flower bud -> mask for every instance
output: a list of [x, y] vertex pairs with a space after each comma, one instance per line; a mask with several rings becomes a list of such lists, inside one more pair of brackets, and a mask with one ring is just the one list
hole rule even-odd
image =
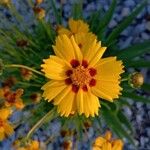
[[22, 48], [28, 46], [28, 41], [21, 39], [23, 40], [17, 40], [16, 43], [17, 46]]
[[36, 0], [35, 3], [36, 5], [40, 5], [44, 0]]
[[139, 72], [134, 72], [136, 73], [131, 74], [130, 78], [129, 83], [131, 86], [131, 87], [135, 88], [139, 88], [143, 85], [144, 81], [144, 79], [143, 75]]
[[2, 5], [8, 7], [10, 6], [11, 0], [0, 0], [0, 5]]
[[17, 80], [15, 77], [11, 76], [9, 77], [5, 80], [2, 82], [2, 87], [10, 87], [10, 88], [16, 84]]
[[30, 95], [30, 100], [31, 98], [32, 102], [36, 103], [40, 102], [41, 98], [41, 94], [39, 93], [34, 93]]
[[43, 19], [45, 16], [45, 10], [42, 8], [38, 7], [34, 7], [33, 10], [39, 20]]
[[24, 68], [21, 68], [20, 72], [21, 70], [21, 74], [22, 78], [28, 81], [31, 79], [33, 74], [32, 71], [29, 70]]
[[70, 140], [68, 141], [64, 141], [62, 147], [63, 145], [64, 150], [71, 150], [72, 146], [72, 142]]
[[112, 144], [112, 149], [115, 150], [122, 150], [123, 149], [123, 145], [124, 145], [123, 141], [119, 139], [114, 139], [116, 140], [113, 140], [111, 144]]
[[91, 127], [92, 123], [90, 121], [86, 121], [85, 123], [84, 121], [84, 125], [86, 129], [89, 129]]

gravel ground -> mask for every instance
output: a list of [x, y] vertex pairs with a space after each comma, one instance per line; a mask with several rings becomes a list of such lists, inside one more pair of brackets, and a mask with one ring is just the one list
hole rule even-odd
[[[135, 103], [129, 99], [129, 102], [134, 106], [130, 109], [127, 107], [124, 108], [124, 110], [129, 119], [132, 123], [136, 132], [135, 136], [139, 149], [140, 150], [150, 150], [150, 105], [139, 103]], [[134, 43], [138, 43], [148, 39], [150, 39], [150, 0], [148, 4], [143, 11], [139, 14], [134, 22], [121, 34], [120, 39], [118, 44], [120, 48], [124, 48]], [[120, 21], [131, 13], [131, 12], [141, 0], [118, 0], [118, 4], [113, 18], [109, 25], [110, 30], [117, 25]], [[84, 16], [87, 17], [93, 12], [97, 10], [101, 7], [106, 11], [107, 11], [112, 0], [84, 0]], [[59, 131], [60, 125], [56, 120], [51, 125], [46, 128], [39, 129], [34, 135], [34, 139], [37, 139], [41, 141], [45, 141], [48, 139], [49, 135], [53, 135], [55, 130], [55, 136]], [[19, 127], [14, 135], [10, 138], [1, 143], [0, 144], [0, 150], [11, 150], [10, 146], [12, 142], [15, 139], [22, 136], [27, 132], [29, 128], [27, 124]], [[25, 19], [30, 27], [30, 21], [33, 15], [32, 11], [26, 7], [26, 1], [22, 2], [18, 0], [14, 1], [17, 6], [21, 13], [26, 15]], [[66, 20], [68, 19], [71, 13], [71, 4], [76, 0], [64, 0], [65, 4], [64, 3], [64, 8], [63, 15]], [[87, 138], [87, 136], [92, 139], [94, 133], [93, 129], [89, 129], [88, 135], [86, 135], [84, 143], [80, 144], [80, 149], [87, 150], [90, 142]], [[26, 111], [23, 115], [21, 112], [16, 112], [10, 120], [19, 122], [22, 117], [28, 116], [28, 113]], [[56, 139], [58, 140], [53, 140], [53, 145], [49, 143], [47, 149], [61, 149], [56, 147], [64, 140], [61, 138]], [[141, 69], [141, 72], [144, 74], [146, 83], [150, 83], [150, 70], [145, 69]], [[51, 9], [46, 18], [47, 20], [52, 19], [50, 20], [55, 22]], [[132, 146], [126, 143], [124, 150], [134, 150]], [[5, 18], [0, 15], [2, 22], [0, 20], [0, 26], [5, 25]], [[139, 92], [143, 95], [150, 96], [150, 91], [149, 93]], [[150, 59], [150, 54], [144, 56], [145, 59]], [[9, 13], [6, 11], [3, 12], [9, 17]], [[10, 22], [14, 22], [16, 21], [10, 18]], [[48, 7], [47, 5], [43, 5], [44, 7]], [[24, 13], [28, 10], [29, 13]], [[66, 22], [63, 23], [66, 24]]]

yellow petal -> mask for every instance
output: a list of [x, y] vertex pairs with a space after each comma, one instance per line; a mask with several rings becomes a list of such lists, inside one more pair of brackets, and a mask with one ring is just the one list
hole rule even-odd
[[65, 96], [70, 92], [73, 92], [71, 90], [71, 86], [67, 86], [64, 90], [61, 90], [63, 91], [59, 93], [54, 99], [54, 105], [58, 105]]
[[105, 139], [109, 141], [111, 140], [112, 134], [110, 131], [107, 131], [105, 134]]
[[111, 102], [113, 102], [113, 100], [111, 96], [103, 91], [102, 90], [100, 86], [100, 88], [96, 87], [92, 87], [94, 88], [91, 88], [92, 93], [97, 96], [103, 99], [106, 99], [110, 101]]
[[0, 117], [2, 120], [6, 120], [12, 112], [11, 109], [7, 108], [4, 108], [0, 109]]
[[5, 122], [5, 125], [4, 126], [5, 132], [7, 136], [11, 136], [12, 135], [14, 131], [13, 128], [9, 123], [10, 122]]
[[83, 112], [83, 91], [81, 90], [80, 89], [76, 95], [76, 100], [77, 106], [76, 104], [79, 114], [81, 115]]
[[111, 143], [109, 142], [105, 142], [102, 146], [102, 150], [112, 150]]
[[17, 109], [21, 109], [24, 108], [25, 105], [24, 104], [22, 100], [20, 99], [18, 99], [15, 104], [15, 105]]
[[116, 61], [116, 58], [110, 57], [110, 60], [109, 58], [100, 60], [98, 64], [96, 66], [97, 73], [96, 80], [96, 86], [92, 88], [92, 91], [95, 95], [107, 100], [111, 101], [112, 103], [113, 99], [118, 98], [122, 89], [119, 85], [120, 83], [120, 75], [123, 71], [122, 61]]
[[51, 80], [53, 81], [50, 81], [43, 86], [42, 89], [43, 91], [44, 89], [43, 97], [49, 101], [53, 100], [53, 98], [54, 98], [66, 87], [66, 83], [65, 85], [64, 81], [57, 81]]
[[0, 141], [2, 141], [5, 137], [4, 128], [2, 127], [0, 127]]
[[99, 42], [97, 42], [96, 38], [95, 40], [88, 44], [87, 43], [87, 47], [84, 49], [83, 54], [84, 59], [88, 61], [91, 67], [92, 66], [93, 66], [99, 61], [106, 49], [106, 47], [101, 47], [101, 43]]
[[112, 143], [112, 150], [123, 150], [123, 141], [119, 139], [115, 139], [117, 140], [113, 140]]
[[98, 97], [94, 95], [89, 91], [87, 92], [83, 92], [83, 100], [84, 102], [83, 103], [85, 116], [87, 117], [92, 116], [93, 117], [98, 114], [98, 111], [100, 106]]
[[54, 46], [53, 47], [55, 54], [59, 57], [69, 62], [73, 59], [75, 59], [75, 54], [73, 46], [70, 40], [67, 36], [68, 35], [59, 35], [56, 39], [56, 45]]
[[83, 58], [81, 51], [79, 47], [75, 41], [74, 37], [72, 35], [71, 40], [71, 42], [74, 49], [75, 55], [77, 60], [81, 61]]
[[98, 49], [97, 53], [94, 55], [89, 64], [92, 66], [94, 66], [100, 59], [103, 55], [107, 48], [105, 47], [100, 47], [102, 48]]
[[32, 150], [39, 150], [39, 142], [37, 141], [32, 141], [30, 148]]
[[71, 91], [71, 92], [68, 93], [61, 101], [58, 106], [58, 110], [57, 108], [58, 112], [58, 114], [59, 112], [61, 116], [63, 116], [67, 117], [71, 114], [73, 105], [73, 103], [75, 100], [75, 93]]
[[79, 44], [77, 45], [81, 47], [80, 48], [83, 54], [85, 54], [86, 50], [91, 46], [91, 42], [92, 44], [95, 39], [97, 40], [97, 38], [95, 34], [91, 33], [79, 33], [74, 35], [76, 43]]
[[81, 20], [77, 20], [69, 19], [69, 23], [68, 21], [69, 27], [70, 29], [73, 34], [79, 33], [84, 32], [82, 33], [87, 33], [89, 30], [89, 25]]
[[58, 33], [59, 35], [62, 34], [66, 34], [69, 38], [72, 34], [71, 31], [70, 31], [67, 29], [63, 27], [58, 27]]
[[110, 57], [102, 59], [96, 64], [95, 68], [97, 69], [97, 73], [99, 77], [98, 76], [99, 80], [101, 77], [101, 79], [114, 80], [114, 79], [118, 80], [119, 75], [124, 72], [123, 68], [122, 61], [116, 61], [116, 57], [113, 58], [113, 57], [108, 58]]
[[94, 145], [92, 148], [92, 150], [103, 150], [99, 147]]
[[41, 65], [42, 69], [43, 68], [42, 70], [45, 74], [47, 78], [58, 80], [64, 80], [66, 77], [65, 71], [69, 69], [69, 64], [68, 64], [63, 60], [56, 56], [50, 56], [50, 58], [49, 58], [45, 60], [44, 59], [44, 64]]
[[94, 145], [101, 147], [102, 147], [102, 146], [106, 141], [106, 139], [102, 137], [98, 136], [100, 137], [97, 137], [94, 143]]

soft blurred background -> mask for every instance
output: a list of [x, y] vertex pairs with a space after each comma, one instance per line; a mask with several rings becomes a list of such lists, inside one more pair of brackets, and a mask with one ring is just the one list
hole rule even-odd
[[[135, 129], [135, 137], [139, 150], [150, 150], [150, 105], [137, 102], [136, 103], [128, 99], [132, 107], [129, 110], [129, 107], [124, 107], [123, 109], [128, 117], [132, 124]], [[150, 40], [150, 1], [148, 1], [148, 5], [144, 9], [137, 17], [135, 21], [125, 30], [121, 34], [119, 38], [118, 46], [121, 48], [125, 48], [130, 45], [134, 43], [139, 43], [145, 40]], [[33, 139], [36, 139], [44, 143], [46, 142], [47, 146], [46, 149], [61, 149], [59, 147], [64, 139], [60, 135], [60, 124], [55, 119], [49, 126], [45, 128], [44, 126], [34, 133]], [[113, 27], [117, 26], [120, 21], [131, 13], [131, 11], [143, 0], [118, 0], [118, 4], [113, 18], [109, 24], [109, 30], [111, 31]], [[16, 6], [21, 15], [25, 16], [25, 23], [28, 27], [30, 29], [34, 28], [34, 24], [36, 23], [34, 15], [32, 10], [30, 7], [30, 0], [13, 0], [13, 2]], [[97, 11], [101, 8], [105, 12], [107, 11], [112, 1], [110, 0], [83, 0], [84, 17], [88, 19], [91, 13]], [[27, 122], [22, 125], [16, 127], [15, 131], [16, 131], [14, 135], [8, 139], [7, 138], [4, 142], [0, 142], [0, 150], [12, 150], [11, 145], [13, 141], [17, 138], [22, 138], [29, 129], [28, 122]], [[16, 21], [9, 13], [6, 9], [0, 7], [0, 27], [6, 26], [11, 27]], [[87, 134], [81, 143], [79, 141], [80, 149], [84, 150], [89, 150], [89, 144], [96, 136], [100, 134], [99, 131], [95, 131], [90, 127]], [[62, 12], [64, 20], [63, 24], [66, 24], [68, 19], [71, 15], [71, 6], [77, 1], [73, 0], [61, 0], [63, 7], [63, 12]], [[46, 20], [50, 20], [51, 23], [55, 24], [55, 18], [50, 5], [50, 0], [46, 0], [41, 6], [46, 9]], [[146, 68], [143, 68], [134, 70], [130, 69], [131, 72], [137, 71], [141, 71], [144, 76], [146, 83], [150, 83], [150, 71]], [[19, 122], [22, 117], [28, 117], [28, 113], [26, 112], [23, 113], [18, 110], [11, 119], [12, 122]], [[126, 143], [124, 150], [130, 150], [134, 149], [131, 144]], [[149, 91], [145, 92], [138, 90], [139, 93], [146, 96], [150, 96], [150, 88]], [[150, 53], [147, 54], [142, 57], [146, 60], [150, 60]], [[23, 29], [23, 23], [19, 21], [18, 25]], [[60, 8], [60, 1], [57, 0], [57, 7]], [[103, 128], [106, 129], [104, 124], [101, 130], [103, 133]], [[55, 137], [51, 136], [55, 134]], [[9, 21], [6, 20], [9, 19]]]

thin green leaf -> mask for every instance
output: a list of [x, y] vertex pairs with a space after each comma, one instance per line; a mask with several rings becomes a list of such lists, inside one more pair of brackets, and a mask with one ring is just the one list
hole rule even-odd
[[147, 1], [145, 0], [130, 14], [127, 18], [126, 18], [118, 25], [117, 26], [110, 34], [108, 37], [106, 42], [107, 44], [111, 42], [118, 37], [121, 32], [125, 29], [126, 29], [126, 26], [127, 28], [129, 24], [132, 23], [132, 22], [135, 18], [142, 10], [146, 4]]
[[128, 67], [141, 68], [150, 68], [150, 61], [142, 60], [139, 60], [135, 61], [131, 61], [127, 63], [125, 63], [125, 66]]
[[50, 8], [52, 8], [56, 19], [56, 23], [59, 24], [61, 24], [61, 16], [60, 18], [61, 14], [60, 16], [58, 9], [56, 7], [54, 0], [51, 0], [51, 3], [52, 7]]
[[[99, 10], [91, 14], [90, 18], [88, 22], [90, 26], [91, 31], [95, 33], [97, 33], [98, 28], [96, 28], [100, 25], [101, 21], [100, 19], [102, 12], [102, 8], [99, 9]], [[99, 21], [99, 25], [98, 23]]]
[[102, 115], [104, 118], [109, 127], [116, 133], [119, 137], [124, 138], [124, 137], [128, 139], [131, 144], [135, 145], [135, 143], [132, 137], [127, 131], [128, 130], [124, 129], [121, 123], [117, 117], [114, 113], [110, 111], [105, 108], [103, 108], [102, 111]]
[[72, 15], [74, 19], [81, 19], [82, 17], [82, 6], [83, 8], [82, 4], [83, 6], [83, 1], [81, 1], [83, 0], [79, 1], [79, 3], [74, 3], [73, 6], [72, 11]]
[[119, 111], [118, 111], [117, 115], [122, 124], [124, 124], [124, 126], [128, 128], [133, 135], [133, 133], [134, 131], [132, 126], [130, 122], [127, 117], [123, 114], [121, 110]]
[[117, 2], [117, 0], [113, 0], [110, 7], [109, 8], [109, 9], [103, 17], [101, 21], [99, 26], [98, 27], [98, 34], [97, 34], [100, 38], [101, 36], [105, 30], [107, 26], [111, 20], [115, 10]]
[[148, 40], [144, 42], [139, 44], [136, 44], [120, 51], [116, 53], [118, 58], [121, 59], [123, 59], [125, 62], [126, 63], [128, 62], [130, 64], [131, 59], [135, 57], [140, 56], [145, 53], [150, 51], [150, 43], [149, 45], [150, 41], [150, 40]]
[[150, 99], [148, 98], [146, 98], [142, 96], [136, 95], [135, 93], [123, 92], [122, 95], [122, 97], [124, 97], [132, 99], [135, 101], [145, 103], [150, 104]]

